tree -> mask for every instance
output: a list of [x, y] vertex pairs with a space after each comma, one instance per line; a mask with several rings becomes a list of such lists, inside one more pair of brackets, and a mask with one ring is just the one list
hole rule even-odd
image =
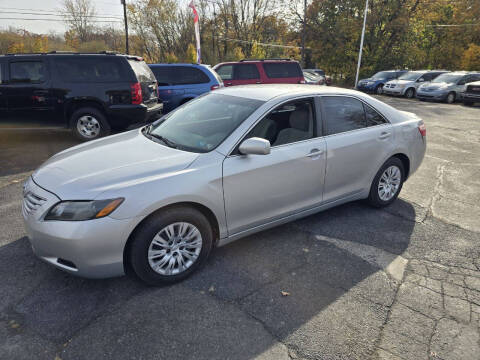
[[233, 60], [235, 61], [239, 61], [246, 58], [241, 47], [235, 47], [233, 53]]
[[186, 54], [186, 62], [189, 63], [196, 63], [197, 61], [197, 53], [196, 49], [194, 45], [190, 43], [188, 46]]
[[90, 36], [94, 30], [94, 26], [92, 20], [96, 13], [94, 6], [91, 2], [91, 0], [63, 0], [63, 10], [65, 18], [64, 19], [65, 23], [68, 25], [69, 29], [74, 31], [78, 37], [81, 42], [85, 42], [90, 40]]
[[462, 69], [467, 70], [475, 70], [480, 71], [480, 46], [476, 45], [472, 43], [473, 44], [470, 44], [468, 48], [463, 54], [461, 62], [462, 68]]
[[250, 57], [254, 59], [264, 59], [266, 55], [266, 53], [264, 49], [260, 46], [258, 45], [257, 41], [253, 41], [253, 42], [250, 53]]
[[168, 63], [176, 63], [178, 62], [178, 58], [177, 57], [173, 52], [170, 52], [165, 55], [165, 61]]

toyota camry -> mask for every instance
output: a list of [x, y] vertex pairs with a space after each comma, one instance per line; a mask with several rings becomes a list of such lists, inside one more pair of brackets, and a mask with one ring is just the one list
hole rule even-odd
[[426, 130], [423, 121], [414, 114], [398, 110], [368, 95], [356, 91], [329, 87], [275, 84], [243, 86], [221, 89], [196, 98], [148, 126], [79, 145], [56, 154], [35, 171], [24, 185], [23, 215], [33, 251], [43, 260], [72, 274], [94, 278], [118, 276], [130, 270], [146, 283], [155, 284], [182, 280], [204, 263], [212, 249], [253, 233], [351, 201], [365, 199], [374, 207], [388, 206], [398, 197], [404, 182], [420, 167], [426, 148]]

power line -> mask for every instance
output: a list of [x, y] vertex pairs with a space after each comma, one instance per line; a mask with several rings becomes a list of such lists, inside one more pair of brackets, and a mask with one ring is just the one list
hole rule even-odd
[[438, 24], [424, 25], [427, 27], [456, 27], [473, 26], [480, 26], [480, 23], [474, 23], [470, 24]]
[[[39, 18], [8, 18], [0, 17], [0, 20], [15, 20], [34, 21], [46, 21], [59, 22], [70, 21], [74, 19], [61, 19], [43, 18], [45, 19]], [[117, 23], [122, 21], [120, 20], [90, 20], [90, 22], [101, 23]]]
[[[63, 15], [60, 15], [52, 13], [42, 13], [24, 12], [20, 12], [2, 11], [2, 14], [14, 14], [29, 15], [50, 16], [57, 16], [55, 17], [64, 16], [69, 16], [69, 14], [67, 13], [59, 13]], [[122, 20], [122, 18], [121, 17], [109, 16], [86, 15], [82, 15], [82, 17], [96, 18], [107, 19], [117, 19]]]

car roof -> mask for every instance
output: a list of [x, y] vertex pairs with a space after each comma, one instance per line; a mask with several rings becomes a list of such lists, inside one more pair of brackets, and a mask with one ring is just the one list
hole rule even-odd
[[265, 84], [255, 85], [251, 85], [235, 86], [223, 88], [215, 91], [215, 93], [259, 100], [264, 101], [268, 101], [274, 98], [284, 95], [291, 95], [292, 97], [306, 95], [320, 95], [324, 94], [351, 95], [362, 96], [363, 93], [348, 89], [333, 87], [315, 86], [303, 84]]
[[148, 66], [158, 67], [163, 66], [183, 66], [194, 67], [209, 68], [209, 65], [190, 63], [154, 63], [152, 64], [148, 64]]

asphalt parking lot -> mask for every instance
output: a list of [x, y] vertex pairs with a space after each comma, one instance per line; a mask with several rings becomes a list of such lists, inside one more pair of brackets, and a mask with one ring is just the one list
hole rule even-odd
[[95, 281], [73, 277], [39, 261], [33, 256], [23, 229], [21, 213], [21, 185], [30, 172], [49, 156], [77, 142], [66, 130], [53, 127], [35, 131], [35, 126], [3, 123], [0, 127], [0, 359], [335, 359], [480, 359], [480, 107], [429, 103], [381, 96], [382, 100], [401, 110], [412, 111], [424, 119], [427, 127], [428, 151], [421, 168], [406, 183], [398, 201], [384, 210], [373, 209], [360, 202], [351, 203], [244, 239], [215, 250], [205, 268], [182, 283], [160, 288], [147, 287], [128, 277]]

